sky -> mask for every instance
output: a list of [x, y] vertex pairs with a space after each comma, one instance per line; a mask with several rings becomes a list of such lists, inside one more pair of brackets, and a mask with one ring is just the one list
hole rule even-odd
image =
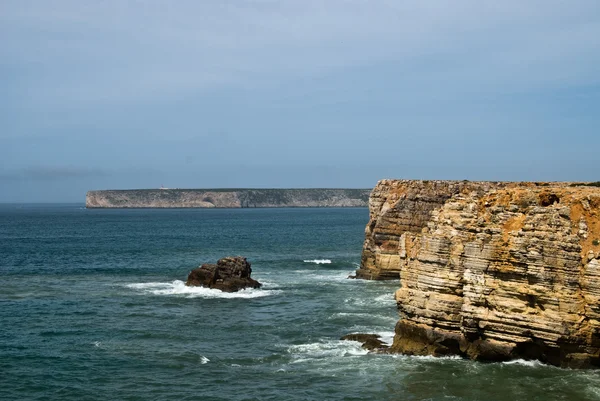
[[0, 202], [83, 202], [87, 190], [143, 188], [252, 188], [335, 187], [370, 188], [383, 178], [544, 181], [600, 181], [600, 0], [511, 0], [392, 0], [174, 0], [0, 0]]

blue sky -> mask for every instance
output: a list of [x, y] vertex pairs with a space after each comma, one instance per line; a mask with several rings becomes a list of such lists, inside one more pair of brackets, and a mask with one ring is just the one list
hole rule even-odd
[[600, 180], [600, 1], [505, 1], [457, 0], [403, 1], [313, 0], [161, 1], [1, 0], [0, 13], [0, 202], [83, 202], [87, 189], [181, 187], [372, 187], [382, 178], [501, 180]]

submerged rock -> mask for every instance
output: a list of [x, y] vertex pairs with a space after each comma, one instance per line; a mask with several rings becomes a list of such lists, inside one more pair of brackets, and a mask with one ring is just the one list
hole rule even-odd
[[200, 286], [210, 288], [218, 289], [225, 292], [234, 292], [246, 288], [260, 288], [262, 284], [250, 277], [252, 271], [250, 263], [243, 257], [237, 257], [226, 257], [217, 261], [217, 264], [204, 264], [189, 273], [186, 283], [187, 286]]
[[373, 334], [353, 333], [341, 337], [341, 340], [356, 341], [362, 343], [362, 347], [370, 351], [379, 353], [386, 352], [390, 347], [384, 343], [379, 335]]

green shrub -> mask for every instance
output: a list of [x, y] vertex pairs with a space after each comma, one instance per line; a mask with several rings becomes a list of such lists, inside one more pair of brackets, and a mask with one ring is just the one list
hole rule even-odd
[[600, 187], [600, 181], [595, 181], [597, 182], [591, 182], [585, 183], [579, 182], [570, 184], [570, 186], [574, 187], [577, 186], [585, 186], [596, 187]]
[[600, 244], [600, 240], [598, 239], [596, 239], [592, 241], [592, 244], [595, 246], [599, 246]]

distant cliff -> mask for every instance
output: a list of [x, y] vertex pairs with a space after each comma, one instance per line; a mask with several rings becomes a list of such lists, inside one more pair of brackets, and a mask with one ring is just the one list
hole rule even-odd
[[395, 295], [400, 314], [392, 350], [396, 352], [419, 355], [460, 355], [478, 360], [537, 359], [554, 365], [570, 367], [600, 367], [600, 188], [589, 184], [382, 180], [377, 184], [370, 199], [370, 215], [358, 277], [370, 279], [399, 279], [399, 288]]
[[285, 207], [367, 207], [369, 196], [371, 190], [365, 189], [142, 189], [138, 190], [112, 190], [90, 191], [86, 194], [86, 208], [262, 208]]

